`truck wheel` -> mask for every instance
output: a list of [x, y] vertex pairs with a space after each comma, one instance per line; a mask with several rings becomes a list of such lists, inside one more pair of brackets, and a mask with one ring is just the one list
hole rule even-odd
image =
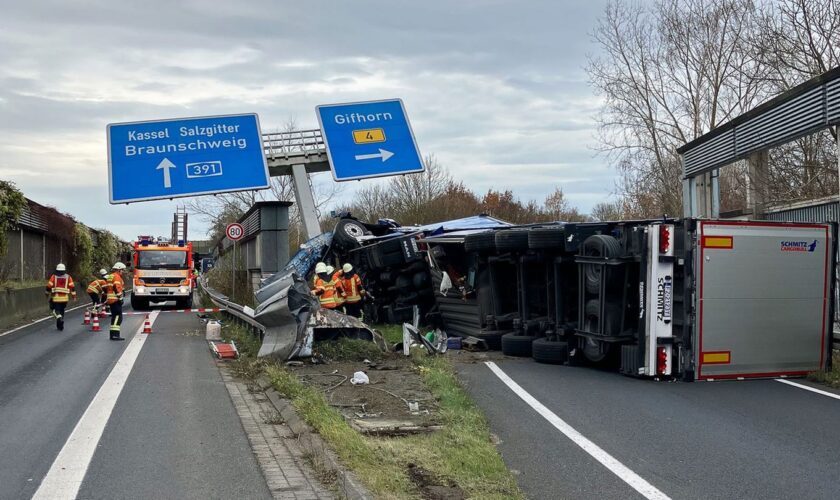
[[464, 242], [464, 247], [465, 251], [470, 252], [482, 253], [483, 252], [491, 252], [496, 249], [495, 242], [495, 231], [487, 231], [484, 232], [473, 234], [466, 236]]
[[[621, 250], [619, 242], [614, 237], [606, 235], [593, 235], [586, 239], [583, 244], [583, 256], [614, 258], [620, 256]], [[585, 284], [586, 291], [590, 293], [599, 293], [602, 277], [602, 266], [597, 264], [584, 264]]]
[[501, 350], [501, 338], [505, 335], [509, 333], [514, 333], [509, 330], [481, 330], [479, 334], [475, 335], [475, 336], [484, 340], [487, 344], [490, 350]]
[[132, 309], [140, 311], [149, 309], [149, 303], [148, 299], [144, 299], [136, 296], [133, 293], [130, 298], [130, 302], [132, 307]]
[[[584, 331], [591, 333], [600, 334], [607, 336], [614, 336], [619, 334], [618, 330], [620, 327], [620, 308], [615, 304], [607, 303], [605, 307], [605, 318], [601, 319], [600, 302], [596, 299], [592, 299], [586, 302], [584, 313]], [[603, 332], [600, 328], [603, 322]]]
[[528, 232], [528, 246], [532, 249], [550, 249], [563, 250], [565, 241], [565, 233], [562, 227], [545, 227], [541, 228], [534, 228]]
[[509, 230], [502, 230], [495, 233], [495, 245], [497, 250], [501, 253], [528, 250], [528, 231], [521, 229], [511, 229]]
[[512, 332], [501, 336], [501, 349], [504, 354], [509, 356], [526, 357], [530, 357], [532, 354], [532, 342], [538, 337], [526, 335], [518, 335], [517, 332]]
[[605, 342], [590, 338], [585, 338], [583, 345], [583, 354], [588, 360], [594, 363], [600, 362], [607, 358], [610, 352], [610, 343]]
[[545, 337], [536, 339], [532, 344], [532, 356], [534, 360], [540, 363], [553, 364], [562, 364], [567, 362], [569, 358], [568, 344], [564, 341], [555, 341]]
[[362, 236], [371, 234], [363, 225], [357, 221], [350, 219], [341, 219], [336, 226], [333, 235], [333, 241], [335, 245], [343, 249], [348, 250], [361, 247], [361, 244], [357, 238]]

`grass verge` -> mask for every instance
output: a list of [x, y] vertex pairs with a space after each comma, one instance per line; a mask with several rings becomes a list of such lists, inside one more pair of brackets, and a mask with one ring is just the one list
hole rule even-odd
[[809, 380], [823, 384], [836, 389], [840, 389], [840, 352], [836, 351], [833, 351], [832, 360], [832, 368], [828, 371], [817, 371], [809, 373], [808, 378]]
[[[229, 322], [222, 330], [223, 338], [236, 341], [242, 356], [230, 365], [237, 375], [252, 381], [262, 374], [266, 375], [278, 392], [291, 401], [299, 415], [318, 432], [339, 457], [343, 464], [355, 473], [370, 491], [378, 498], [423, 498], [425, 494], [408, 473], [411, 466], [426, 470], [439, 484], [457, 487], [469, 498], [524, 498], [512, 474], [506, 467], [491, 440], [488, 424], [482, 412], [460, 385], [449, 361], [444, 357], [412, 356], [415, 366], [430, 391], [438, 402], [443, 429], [433, 433], [402, 437], [376, 437], [363, 435], [352, 429], [339, 412], [330, 406], [320, 391], [305, 384], [281, 364], [257, 359], [259, 341], [244, 327]], [[320, 345], [322, 354], [325, 347], [335, 359], [382, 357], [369, 352], [370, 342], [349, 341], [345, 340]], [[392, 344], [402, 340], [402, 331], [399, 325], [386, 325], [375, 328]]]
[[434, 433], [395, 438], [363, 436], [351, 428], [339, 413], [328, 404], [321, 392], [304, 384], [293, 374], [278, 365], [267, 366], [266, 372], [276, 390], [289, 399], [299, 413], [335, 451], [345, 465], [355, 472], [363, 483], [378, 497], [395, 498], [416, 498], [423, 495], [408, 475], [409, 463], [429, 471], [441, 484], [459, 487], [469, 498], [523, 498], [515, 480], [491, 442], [488, 424], [482, 413], [460, 385], [449, 362], [444, 358], [418, 357], [414, 361], [429, 389], [440, 404], [443, 430]]

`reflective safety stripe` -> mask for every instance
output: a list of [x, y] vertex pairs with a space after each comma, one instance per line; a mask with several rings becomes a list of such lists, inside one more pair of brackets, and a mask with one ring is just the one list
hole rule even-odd
[[361, 287], [361, 281], [358, 275], [354, 275], [350, 278], [342, 280], [343, 282], [344, 289], [346, 293], [346, 299], [345, 299], [347, 303], [356, 303], [361, 300], [361, 296], [359, 290]]

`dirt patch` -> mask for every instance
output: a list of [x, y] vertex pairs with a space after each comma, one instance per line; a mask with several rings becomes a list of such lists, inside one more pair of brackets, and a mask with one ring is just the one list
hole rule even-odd
[[[306, 384], [324, 392], [328, 403], [336, 408], [350, 421], [360, 423], [358, 430], [371, 433], [400, 434], [399, 427], [414, 432], [439, 424], [437, 403], [431, 393], [427, 390], [417, 369], [410, 361], [399, 355], [388, 353], [375, 363], [368, 364], [356, 361], [335, 361], [324, 364], [312, 364], [308, 362], [301, 366], [292, 366], [287, 368]], [[370, 383], [365, 385], [354, 385], [349, 381], [357, 370], [367, 373]]]
[[413, 464], [408, 464], [408, 474], [411, 480], [420, 490], [424, 499], [435, 500], [464, 500], [466, 496], [463, 491], [452, 482], [445, 484], [428, 471]]

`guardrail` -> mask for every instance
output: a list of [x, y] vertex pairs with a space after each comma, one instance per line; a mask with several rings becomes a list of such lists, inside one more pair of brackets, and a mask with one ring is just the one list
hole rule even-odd
[[262, 338], [265, 332], [266, 328], [247, 313], [244, 306], [235, 303], [228, 300], [228, 297], [213, 289], [206, 285], [203, 280], [199, 279], [198, 282], [200, 289], [207, 294], [211, 301], [240, 324], [248, 326], [253, 333], [258, 335]]

